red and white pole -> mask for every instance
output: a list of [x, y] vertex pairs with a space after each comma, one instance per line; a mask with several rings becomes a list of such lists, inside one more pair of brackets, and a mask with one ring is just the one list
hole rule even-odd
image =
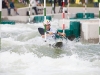
[[62, 6], [63, 8], [62, 18], [63, 20], [63, 26], [62, 24], [63, 34], [65, 31], [65, 21], [64, 23], [65, 17], [65, 13], [64, 9], [65, 5], [65, 0], [63, 0]]

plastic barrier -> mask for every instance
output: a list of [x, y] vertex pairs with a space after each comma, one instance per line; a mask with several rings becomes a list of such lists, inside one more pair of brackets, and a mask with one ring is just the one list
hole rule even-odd
[[80, 36], [80, 27], [81, 23], [77, 21], [71, 21], [70, 24], [70, 30], [74, 31], [73, 32], [73, 34], [76, 38]]
[[9, 24], [14, 25], [15, 23], [15, 21], [2, 21], [1, 24]]
[[[66, 37], [74, 35], [72, 36], [75, 36], [76, 38], [80, 37], [80, 27], [81, 23], [77, 21], [71, 21], [70, 24], [70, 29], [65, 29], [65, 31]], [[58, 30], [58, 32], [63, 32], [63, 30]], [[60, 36], [56, 35], [56, 38], [60, 38]]]
[[[44, 20], [44, 16], [35, 16], [33, 20], [34, 24], [35, 23], [43, 22]], [[51, 20], [52, 19], [51, 16], [46, 16], [46, 19]]]
[[77, 13], [75, 18], [73, 19], [89, 19], [94, 18], [94, 13], [84, 13], [86, 14], [82, 13]]
[[85, 16], [84, 15], [83, 13], [77, 13], [76, 16], [76, 18], [81, 19]]
[[[68, 37], [73, 35], [73, 31], [68, 29], [65, 29], [65, 30], [66, 37]], [[61, 36], [57, 35], [56, 34], [56, 38], [63, 38]], [[63, 32], [63, 30], [58, 30], [58, 32]]]
[[86, 17], [87, 18], [92, 19], [90, 18], [94, 18], [94, 13], [85, 13]]

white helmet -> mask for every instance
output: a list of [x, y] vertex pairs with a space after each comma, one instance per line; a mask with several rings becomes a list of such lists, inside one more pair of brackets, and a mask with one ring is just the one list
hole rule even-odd
[[52, 24], [49, 22], [51, 21], [47, 19], [42, 23], [45, 25]]

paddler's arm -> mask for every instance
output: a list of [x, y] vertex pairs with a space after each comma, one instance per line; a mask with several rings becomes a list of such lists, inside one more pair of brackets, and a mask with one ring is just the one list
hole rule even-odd
[[45, 39], [45, 35], [41, 35], [43, 39], [44, 37]]
[[[63, 36], [65, 37], [65, 33], [57, 32], [58, 35]], [[46, 36], [48, 36], [54, 34], [53, 32], [47, 32]], [[45, 35], [42, 35], [42, 38], [45, 38]]]
[[65, 37], [65, 33], [57, 32], [58, 35], [63, 36]]
[[[47, 33], [46, 36], [49, 36], [51, 34]], [[45, 35], [42, 35], [42, 38], [45, 38]]]

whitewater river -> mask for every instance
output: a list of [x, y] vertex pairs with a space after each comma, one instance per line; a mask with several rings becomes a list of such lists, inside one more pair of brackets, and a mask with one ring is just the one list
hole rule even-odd
[[[0, 60], [0, 75], [100, 75], [100, 44], [82, 44], [81, 42], [69, 41], [64, 40], [65, 42], [63, 48], [59, 49], [57, 48], [49, 47], [48, 43], [45, 43], [38, 32], [37, 28], [39, 27], [43, 27], [42, 24], [43, 23], [29, 24], [22, 24], [18, 23], [14, 25], [1, 25], [1, 41]], [[52, 27], [58, 28], [58, 20], [57, 22], [56, 20], [52, 22]]]

